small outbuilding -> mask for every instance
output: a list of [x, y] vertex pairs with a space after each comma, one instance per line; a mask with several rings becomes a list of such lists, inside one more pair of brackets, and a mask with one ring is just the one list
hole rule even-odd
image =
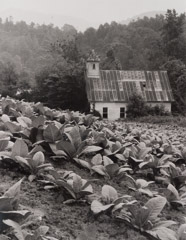
[[159, 105], [159, 106], [163, 105], [166, 111], [171, 112], [171, 104], [173, 101], [173, 96], [169, 81], [168, 76], [166, 71], [134, 71], [112, 70], [101, 70], [99, 65], [100, 59], [94, 51], [92, 51], [87, 60], [86, 65], [86, 71], [85, 75], [86, 81], [86, 89], [88, 98], [91, 108], [97, 110], [101, 114], [104, 119], [113, 120], [121, 119], [126, 117], [127, 103], [128, 105], [129, 97], [134, 93], [141, 94], [143, 98], [147, 104], [152, 106]]

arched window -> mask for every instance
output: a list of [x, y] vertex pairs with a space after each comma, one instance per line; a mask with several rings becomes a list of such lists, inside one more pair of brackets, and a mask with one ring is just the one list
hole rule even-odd
[[96, 65], [94, 63], [93, 65], [93, 69], [96, 69]]

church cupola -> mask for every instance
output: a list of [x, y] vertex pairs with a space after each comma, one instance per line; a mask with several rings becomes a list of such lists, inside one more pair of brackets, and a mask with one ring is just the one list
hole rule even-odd
[[87, 77], [98, 78], [99, 78], [99, 74], [100, 74], [99, 70], [99, 66], [100, 58], [95, 52], [93, 49], [90, 53], [86, 63], [86, 67]]

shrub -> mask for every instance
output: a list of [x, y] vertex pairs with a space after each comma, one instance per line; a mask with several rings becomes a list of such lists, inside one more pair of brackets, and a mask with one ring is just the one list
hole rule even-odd
[[147, 107], [143, 98], [141, 95], [134, 93], [130, 96], [129, 101], [127, 108], [127, 116], [128, 118], [132, 118], [141, 117], [147, 115]]

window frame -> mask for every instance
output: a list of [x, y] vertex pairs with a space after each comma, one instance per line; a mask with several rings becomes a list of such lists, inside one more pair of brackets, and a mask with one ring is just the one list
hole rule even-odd
[[103, 107], [103, 116], [102, 114], [103, 118], [104, 119], [108, 119], [108, 107]]
[[125, 114], [126, 112], [125, 107], [120, 107], [120, 117], [121, 119], [125, 118]]

